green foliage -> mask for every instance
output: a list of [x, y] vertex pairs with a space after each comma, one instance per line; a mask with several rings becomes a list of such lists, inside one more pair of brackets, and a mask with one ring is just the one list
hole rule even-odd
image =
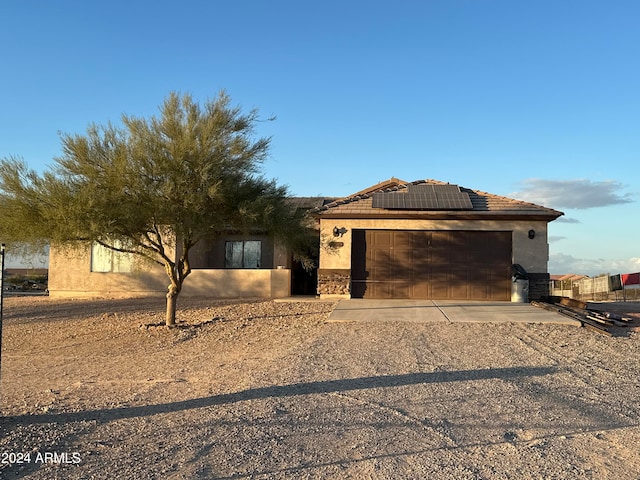
[[249, 231], [257, 227], [296, 246], [305, 235], [302, 218], [286, 201], [286, 189], [260, 175], [261, 165], [268, 155], [270, 138], [254, 138], [254, 126], [259, 117], [256, 109], [245, 114], [237, 107], [231, 107], [229, 97], [222, 91], [216, 99], [200, 106], [188, 95], [170, 94], [161, 107], [159, 116], [148, 119], [122, 116], [122, 127], [90, 125], [85, 135], [65, 134], [61, 136], [63, 154], [50, 170], [41, 175], [29, 169], [24, 161], [13, 157], [0, 161], [0, 206], [3, 210], [0, 235], [8, 240], [37, 243], [44, 239], [54, 244], [72, 244], [78, 241], [95, 241], [115, 250], [132, 252], [164, 265], [176, 295], [189, 272], [189, 251], [200, 239], [228, 230]]

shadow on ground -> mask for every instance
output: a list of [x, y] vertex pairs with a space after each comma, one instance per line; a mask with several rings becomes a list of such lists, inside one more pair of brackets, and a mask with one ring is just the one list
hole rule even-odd
[[101, 409], [77, 412], [11, 416], [4, 419], [7, 424], [26, 424], [95, 421], [99, 423], [105, 423], [122, 419], [142, 417], [227, 404], [250, 400], [352, 391], [371, 388], [390, 387], [423, 384], [494, 379], [510, 379], [548, 375], [557, 372], [555, 367], [510, 367], [502, 368], [405, 374], [322, 381], [256, 388], [225, 394], [161, 404], [126, 407], [111, 409]]

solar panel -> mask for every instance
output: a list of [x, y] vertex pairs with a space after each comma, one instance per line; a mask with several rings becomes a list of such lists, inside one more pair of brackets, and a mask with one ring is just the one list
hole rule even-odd
[[409, 194], [405, 194], [405, 209], [418, 209], [427, 203], [425, 198]]
[[406, 190], [402, 191], [388, 192], [382, 192], [373, 194], [373, 208], [419, 210], [471, 210], [473, 207], [469, 196], [466, 192], [462, 192], [458, 186], [449, 184], [443, 185], [420, 184], [414, 185], [413, 184], [408, 186]]
[[388, 193], [374, 193], [372, 203], [373, 208], [396, 209], [405, 209], [404, 195], [396, 195]]

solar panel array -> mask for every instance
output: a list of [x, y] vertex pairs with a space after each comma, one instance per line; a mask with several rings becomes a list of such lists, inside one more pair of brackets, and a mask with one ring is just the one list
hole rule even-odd
[[402, 191], [373, 193], [373, 208], [417, 210], [469, 210], [473, 209], [469, 196], [466, 192], [462, 192], [458, 186], [449, 184], [443, 185], [420, 184], [416, 185], [409, 185], [406, 190]]

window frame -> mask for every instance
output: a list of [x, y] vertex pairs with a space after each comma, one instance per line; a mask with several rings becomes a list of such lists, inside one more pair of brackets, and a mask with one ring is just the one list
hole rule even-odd
[[[134, 264], [133, 254], [129, 252], [120, 252], [104, 246], [97, 242], [93, 242], [91, 246], [90, 259], [90, 271], [93, 273], [133, 273]], [[115, 240], [112, 245], [117, 248], [126, 248], [125, 242], [119, 240]]]
[[[262, 264], [262, 240], [226, 240], [224, 248], [224, 269], [260, 269]], [[234, 251], [240, 244], [241, 248], [236, 251]], [[236, 256], [239, 251], [239, 258]]]

